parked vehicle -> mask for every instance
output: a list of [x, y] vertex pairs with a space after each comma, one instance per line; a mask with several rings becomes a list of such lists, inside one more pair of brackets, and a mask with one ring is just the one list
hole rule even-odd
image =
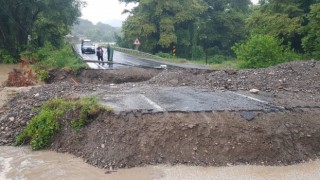
[[87, 53], [91, 53], [95, 54], [95, 46], [93, 42], [91, 40], [85, 39], [86, 40], [82, 40], [81, 43], [81, 50], [82, 54]]

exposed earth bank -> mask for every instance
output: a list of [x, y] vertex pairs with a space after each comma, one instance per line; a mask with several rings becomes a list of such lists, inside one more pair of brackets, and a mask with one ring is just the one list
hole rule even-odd
[[[252, 89], [260, 90], [259, 94], [273, 98], [272, 103], [280, 105], [285, 109], [270, 112], [264, 111], [249, 112], [254, 115], [254, 120], [248, 121], [240, 115], [244, 112], [174, 112], [156, 113], [140, 111], [124, 112], [117, 114], [110, 112], [103, 112], [90, 124], [78, 132], [72, 129], [67, 117], [61, 120], [62, 126], [60, 131], [48, 148], [61, 152], [68, 152], [81, 157], [87, 162], [99, 167], [126, 167], [141, 166], [147, 164], [161, 164], [165, 163], [176, 164], [203, 165], [252, 164], [277, 165], [284, 164], [292, 164], [318, 158], [320, 153], [320, 61], [315, 61], [288, 63], [265, 69], [235, 71], [230, 69], [218, 71], [198, 70], [193, 69], [185, 70], [158, 70], [134, 68], [102, 71], [96, 70], [85, 70], [78, 75], [74, 75], [67, 71], [56, 71], [51, 74], [51, 84], [35, 87], [17, 94], [6, 104], [0, 110], [0, 145], [12, 145], [16, 136], [36, 113], [32, 108], [41, 106], [43, 102], [55, 97], [71, 98], [102, 94], [116, 86], [124, 89], [132, 87], [187, 86], [212, 89], [239, 91], [248, 91]], [[2, 98], [10, 88], [6, 87], [0, 89]], [[11, 94], [21, 91], [16, 89]]]

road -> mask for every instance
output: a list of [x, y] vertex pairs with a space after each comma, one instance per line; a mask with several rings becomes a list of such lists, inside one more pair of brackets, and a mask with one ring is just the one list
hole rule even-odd
[[253, 95], [246, 92], [238, 92], [202, 89], [187, 87], [155, 87], [149, 86], [130, 87], [126, 89], [115, 86], [103, 93], [102, 94], [101, 103], [110, 107], [116, 112], [139, 110], [153, 112], [187, 112], [220, 111], [275, 111], [283, 109], [281, 106], [270, 103], [258, 95]]
[[[95, 69], [113, 69], [129, 67], [135, 66], [134, 67], [156, 68], [164, 68], [163, 66], [164, 64], [166, 69], [181, 68], [189, 68], [206, 69], [210, 69], [210, 67], [209, 66], [193, 64], [179, 64], [167, 62], [164, 62], [156, 60], [150, 59], [146, 59], [134, 56], [117, 51], [114, 51], [113, 60], [112, 62], [104, 64], [104, 65], [100, 64], [99, 66], [97, 59], [97, 56], [94, 54], [81, 54], [80, 48], [80, 44], [76, 46], [76, 48], [78, 52], [83, 59], [91, 62], [87, 62], [90, 68]], [[106, 62], [107, 56], [106, 52], [108, 51], [104, 48], [104, 58]]]
[[[252, 94], [247, 92], [217, 91], [213, 91], [188, 87], [159, 87], [157, 88], [148, 86], [148, 87], [131, 88], [127, 90], [119, 89], [118, 90], [112, 89], [111, 91], [104, 93], [106, 94], [101, 100], [102, 103], [112, 108], [118, 112], [136, 110], [145, 110], [153, 112], [174, 112], [178, 111], [183, 112], [218, 111], [275, 111], [285, 109], [279, 105], [271, 104], [273, 97], [266, 98], [266, 95]], [[115, 51], [113, 64], [99, 65], [95, 54], [81, 54], [84, 60], [93, 60], [97, 62], [88, 63], [89, 66], [94, 69], [113, 69], [131, 67], [133, 66], [153, 68], [158, 68], [165, 63], [151, 60], [147, 60], [119, 52]], [[169, 68], [175, 68], [170, 63], [165, 65]], [[80, 46], [78, 46], [78, 47], [80, 51]]]
[[[113, 69], [129, 67], [130, 67], [134, 66], [139, 67], [160, 68], [160, 66], [165, 64], [166, 63], [156, 61], [146, 60], [142, 58], [135, 57], [127, 54], [116, 51], [114, 51], [113, 60], [111, 63], [106, 63], [104, 65], [100, 64], [99, 66], [97, 59], [97, 56], [94, 54], [81, 54], [80, 51], [80, 45], [76, 45], [77, 49], [79, 53], [83, 58], [84, 60], [95, 61], [97, 62], [88, 62], [89, 67], [93, 69]], [[104, 49], [105, 55], [104, 53], [104, 58], [106, 62], [107, 62], [107, 51], [108, 50]], [[167, 64], [167, 68], [172, 68], [172, 65]]]

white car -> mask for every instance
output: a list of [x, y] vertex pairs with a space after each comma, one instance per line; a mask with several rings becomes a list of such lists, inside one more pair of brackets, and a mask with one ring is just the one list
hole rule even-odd
[[95, 44], [90, 40], [82, 40], [81, 43], [81, 50], [82, 54], [87, 53], [91, 53], [95, 54], [96, 50], [95, 52]]

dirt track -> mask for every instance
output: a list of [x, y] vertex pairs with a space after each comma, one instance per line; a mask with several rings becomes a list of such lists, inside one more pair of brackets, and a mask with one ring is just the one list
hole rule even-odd
[[[63, 128], [49, 148], [63, 152], [68, 152], [84, 158], [88, 163], [101, 167], [129, 167], [161, 163], [203, 165], [250, 164], [292, 164], [320, 157], [320, 113], [319, 109], [320, 95], [320, 61], [314, 61], [282, 64], [273, 68], [253, 70], [236, 71], [232, 70], [214, 71], [192, 70], [166, 71], [138, 69], [129, 69], [102, 71], [85, 70], [80, 76], [73, 76], [65, 72], [54, 72], [52, 83], [41, 87], [33, 88], [28, 92], [19, 94], [2, 109], [0, 121], [0, 145], [12, 144], [16, 136], [35, 113], [30, 109], [40, 106], [42, 102], [54, 97], [75, 97], [103, 93], [113, 83], [120, 87], [126, 88], [130, 86], [141, 87], [146, 85], [151, 86], [187, 86], [234, 91], [241, 90], [259, 89], [260, 93], [275, 97], [274, 102], [283, 105], [286, 109], [279, 112], [253, 112], [256, 118], [252, 121], [247, 121], [240, 116], [240, 112], [160, 113], [127, 112], [119, 114], [102, 113], [95, 121], [78, 133], [70, 128], [65, 118]], [[297, 107], [296, 105], [301, 103], [305, 105]]]

